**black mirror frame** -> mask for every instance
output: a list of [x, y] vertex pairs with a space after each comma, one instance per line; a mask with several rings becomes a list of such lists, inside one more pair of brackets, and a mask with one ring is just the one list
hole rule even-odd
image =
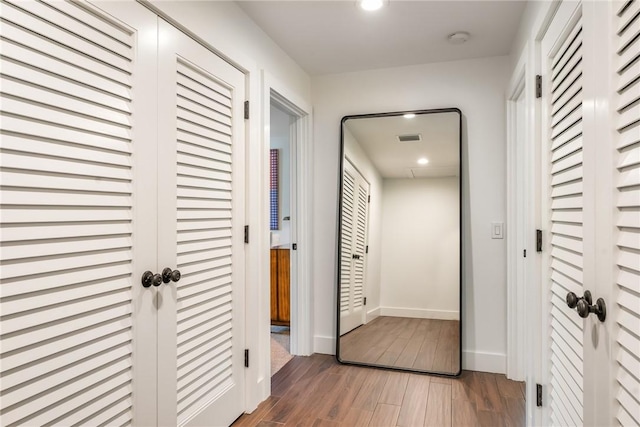
[[[463, 292], [464, 238], [463, 219], [464, 211], [463, 196], [464, 192], [463, 144], [462, 111], [458, 108], [444, 108], [440, 109], [413, 110], [393, 112], [352, 115], [344, 116], [340, 122], [340, 178], [338, 184], [338, 221], [336, 291], [336, 346], [335, 357], [340, 364], [377, 368], [396, 371], [417, 373], [448, 377], [459, 377], [462, 372], [462, 337], [463, 309]], [[344, 125], [347, 120], [363, 118], [378, 118], [405, 115], [403, 114], [417, 114], [455, 113], [459, 114], [459, 180], [460, 184], [459, 199], [459, 229], [460, 233], [459, 252], [459, 305], [460, 309], [459, 316], [459, 362], [458, 371], [453, 373], [412, 369], [342, 360], [340, 356], [340, 314], [339, 305], [341, 290], [340, 286], [341, 280], [341, 269], [339, 268], [341, 257], [342, 225], [342, 212], [343, 196], [342, 185], [344, 169], [345, 150], [344, 141]]]

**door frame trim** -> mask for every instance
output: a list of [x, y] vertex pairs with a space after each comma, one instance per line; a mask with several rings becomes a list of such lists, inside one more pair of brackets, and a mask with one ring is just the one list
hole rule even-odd
[[[527, 43], [519, 60], [509, 86], [507, 104], [507, 281], [507, 378], [519, 381], [525, 380], [528, 364], [526, 360], [525, 347], [531, 348], [530, 337], [526, 333], [527, 326], [531, 324], [530, 314], [526, 304], [531, 282], [526, 273], [532, 270], [529, 262], [535, 257], [528, 234], [533, 233], [530, 214], [532, 207], [531, 174], [533, 159], [532, 153], [533, 137], [530, 131], [531, 125], [530, 120], [533, 104], [532, 91], [529, 83], [532, 79], [529, 64], [529, 48]], [[518, 129], [518, 117], [516, 103], [523, 98], [525, 113], [523, 129]], [[519, 212], [524, 212], [524, 218], [519, 217]], [[527, 250], [527, 257], [523, 255], [522, 250]], [[519, 191], [522, 185], [525, 192]]]
[[293, 135], [296, 170], [292, 172], [292, 181], [296, 183], [291, 200], [295, 201], [297, 214], [292, 235], [297, 236], [296, 241], [298, 247], [292, 261], [291, 288], [291, 354], [308, 356], [313, 353], [313, 313], [311, 280], [312, 274], [313, 179], [312, 106], [289, 86], [262, 69], [261, 74], [261, 136], [259, 148], [260, 164], [258, 172], [260, 179], [259, 226], [253, 234], [259, 253], [259, 280], [257, 288], [257, 297], [259, 301], [259, 309], [257, 313], [247, 310], [247, 325], [258, 325], [260, 341], [253, 346], [257, 351], [258, 368], [257, 376], [259, 388], [258, 395], [249, 402], [248, 408], [252, 408], [271, 394], [270, 355], [270, 268], [269, 191], [270, 110], [272, 101], [281, 109], [296, 118], [291, 128]]

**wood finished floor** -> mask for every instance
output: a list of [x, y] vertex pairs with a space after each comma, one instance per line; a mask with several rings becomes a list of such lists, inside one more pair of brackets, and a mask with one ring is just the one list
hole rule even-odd
[[413, 318], [380, 316], [372, 321], [340, 337], [340, 354], [341, 360], [396, 367], [447, 373], [457, 373], [460, 365], [459, 354], [459, 322], [452, 320], [423, 319]]
[[525, 426], [524, 383], [510, 381], [503, 375], [466, 371], [458, 378], [448, 378], [344, 365], [339, 364], [333, 356], [313, 355], [308, 357], [296, 356], [272, 378], [272, 395], [251, 414], [245, 414], [234, 423], [233, 427], [324, 426], [410, 426]]

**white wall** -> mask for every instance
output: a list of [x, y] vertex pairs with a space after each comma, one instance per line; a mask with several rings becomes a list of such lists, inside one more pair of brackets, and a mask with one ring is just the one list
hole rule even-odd
[[369, 192], [371, 200], [368, 213], [368, 226], [367, 245], [369, 245], [369, 252], [365, 257], [366, 266], [364, 295], [367, 299], [366, 310], [367, 314], [365, 322], [369, 322], [379, 315], [380, 299], [381, 250], [382, 204], [382, 179], [379, 173], [354, 136], [345, 127], [344, 134], [344, 147], [345, 155], [362, 175], [370, 185]]
[[271, 247], [278, 246], [287, 245], [291, 243], [290, 220], [286, 221], [282, 218], [291, 216], [290, 202], [291, 196], [291, 169], [290, 160], [291, 162], [290, 132], [291, 116], [272, 105], [270, 117], [270, 149], [278, 149], [279, 161], [278, 167], [279, 189], [279, 210], [278, 219], [279, 229], [271, 231]]
[[314, 103], [314, 272], [313, 279], [314, 293], [315, 351], [330, 353], [334, 351], [336, 306], [336, 258], [339, 146], [340, 142], [339, 125], [341, 117], [345, 115], [414, 109], [459, 107], [463, 115], [463, 163], [464, 225], [463, 310], [463, 368], [469, 369], [504, 372], [506, 345], [506, 280], [505, 241], [490, 239], [490, 223], [505, 220], [505, 108], [504, 97], [509, 61], [508, 56], [469, 60], [321, 76], [312, 78], [312, 95]]
[[459, 319], [460, 250], [459, 203], [459, 186], [457, 177], [418, 179], [383, 179], [381, 290], [381, 315], [388, 315], [455, 320]]

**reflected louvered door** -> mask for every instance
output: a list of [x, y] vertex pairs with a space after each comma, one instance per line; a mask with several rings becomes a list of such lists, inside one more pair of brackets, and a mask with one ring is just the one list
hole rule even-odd
[[543, 85], [545, 92], [543, 98], [544, 113], [543, 122], [546, 181], [546, 209], [549, 243], [546, 248], [547, 262], [543, 277], [547, 291], [547, 309], [550, 335], [548, 339], [549, 413], [549, 424], [561, 426], [584, 425], [584, 321], [565, 302], [567, 292], [573, 292], [580, 297], [584, 294], [585, 248], [585, 193], [583, 159], [583, 100], [584, 96], [583, 37], [581, 6], [574, 3], [563, 2], [542, 42], [543, 54]]
[[615, 385], [611, 396], [614, 403], [612, 414], [617, 424], [625, 426], [640, 426], [640, 37], [640, 0], [619, 2], [615, 3], [613, 29], [616, 33], [614, 45], [615, 59], [613, 64], [614, 76], [614, 91], [612, 104], [615, 108], [614, 124], [616, 132], [613, 143], [616, 150], [616, 169], [614, 181], [617, 189], [615, 195], [616, 211], [615, 224], [617, 235], [615, 241], [617, 248], [614, 257], [616, 263], [614, 301], [614, 339], [612, 356]]
[[367, 225], [368, 211], [368, 185], [364, 179], [359, 179], [357, 189], [357, 205], [355, 229], [354, 253], [358, 257], [354, 260], [353, 295], [353, 310], [363, 320], [364, 302], [365, 262], [366, 258], [365, 254], [366, 250]]
[[363, 324], [365, 311], [364, 306], [364, 299], [366, 248], [369, 185], [349, 159], [345, 159], [343, 175], [342, 192], [341, 235], [340, 294], [340, 333], [344, 334]]
[[138, 4], [122, 6], [122, 22], [86, 4], [51, 1], [18, 1], [0, 3], [1, 101], [1, 155], [1, 262], [0, 309], [1, 425], [126, 425], [155, 423], [155, 401], [144, 397], [155, 393], [155, 381], [134, 381], [133, 372], [142, 379], [155, 376], [155, 327], [152, 307], [153, 291], [141, 289], [138, 279], [147, 263], [155, 264], [155, 254], [148, 255], [142, 246], [155, 247], [155, 219], [140, 220], [155, 211], [139, 205], [155, 198], [155, 185], [154, 170], [138, 161], [151, 151], [155, 129], [155, 47], [156, 17]]
[[239, 71], [164, 21], [159, 22], [160, 41], [159, 76], [161, 117], [159, 143], [159, 224], [159, 266], [181, 270], [181, 280], [163, 285], [159, 297], [158, 319], [159, 341], [159, 424], [164, 425], [229, 425], [243, 412], [244, 386], [244, 239], [244, 184], [243, 180], [244, 136], [243, 104], [244, 100], [244, 75]]
[[355, 200], [354, 195], [355, 178], [352, 174], [353, 172], [345, 167], [343, 172], [342, 195], [341, 229], [340, 268], [340, 307], [341, 325], [340, 330], [341, 334], [348, 332], [346, 323], [341, 319], [349, 314], [352, 291], [351, 286], [352, 276], [351, 272], [352, 266], [352, 249], [354, 237], [353, 235], [354, 209]]

